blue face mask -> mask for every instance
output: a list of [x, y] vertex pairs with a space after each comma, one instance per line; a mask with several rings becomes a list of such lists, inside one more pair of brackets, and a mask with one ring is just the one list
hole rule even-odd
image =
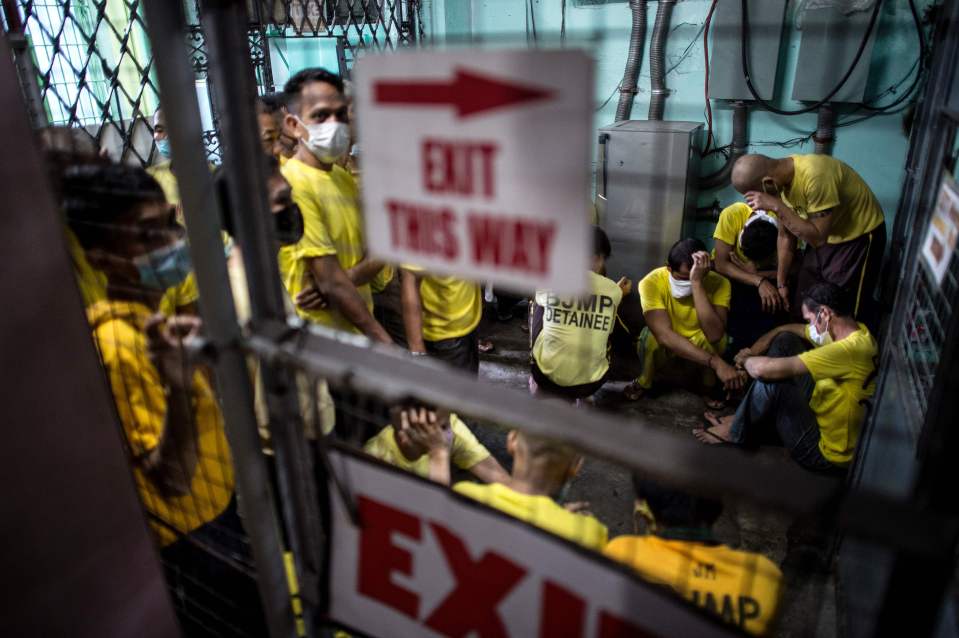
[[168, 138], [164, 138], [166, 139], [156, 140], [155, 143], [157, 151], [163, 158], [170, 158], [171, 155], [170, 142]]
[[138, 269], [141, 285], [149, 289], [163, 291], [178, 285], [184, 281], [192, 269], [188, 248], [185, 240], [181, 239], [169, 245], [159, 248], [138, 257], [133, 260]]

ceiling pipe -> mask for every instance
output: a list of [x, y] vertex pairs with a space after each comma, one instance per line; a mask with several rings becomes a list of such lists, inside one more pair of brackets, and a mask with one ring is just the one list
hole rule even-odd
[[660, 0], [657, 10], [650, 47], [650, 71], [651, 93], [648, 115], [648, 120], [662, 120], [664, 115], [665, 103], [668, 93], [665, 82], [665, 50], [673, 7], [676, 0]]
[[637, 90], [638, 77], [641, 67], [645, 43], [647, 27], [647, 0], [630, 0], [630, 6], [632, 14], [632, 24], [627, 61], [620, 87], [620, 96], [616, 112], [615, 121], [619, 122], [630, 118], [633, 103]]

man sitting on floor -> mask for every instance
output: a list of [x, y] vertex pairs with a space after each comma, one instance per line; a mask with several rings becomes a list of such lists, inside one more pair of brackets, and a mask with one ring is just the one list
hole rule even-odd
[[733, 286], [727, 331], [734, 348], [740, 348], [751, 344], [778, 324], [785, 323], [784, 305], [777, 289], [777, 248], [779, 220], [774, 213], [752, 209], [745, 203], [739, 202], [723, 208], [713, 235], [715, 243], [714, 255], [716, 271], [728, 278]]
[[[714, 371], [728, 392], [742, 388], [743, 375], [721, 358], [726, 346], [725, 329], [731, 294], [729, 280], [710, 270], [709, 257], [701, 240], [689, 238], [677, 242], [669, 251], [667, 265], [654, 270], [641, 280], [638, 287], [647, 328], [642, 331], [638, 345], [642, 369], [641, 376], [623, 390], [626, 398], [633, 401], [640, 398], [652, 387], [656, 374], [678, 356], [704, 367], [703, 384], [708, 387], [715, 384]], [[707, 405], [717, 406], [723, 403], [707, 399]]]
[[[852, 460], [864, 414], [862, 402], [874, 394], [877, 344], [867, 327], [853, 319], [851, 306], [837, 285], [822, 282], [806, 291], [801, 311], [808, 324], [791, 324], [774, 329], [755, 344], [737, 354], [736, 360], [755, 381], [734, 416], [718, 417], [708, 411], [705, 416], [713, 427], [694, 431], [697, 438], [707, 443], [743, 443], [773, 426], [795, 461], [811, 471], [829, 471], [846, 467]], [[814, 345], [811, 351], [805, 339]]]
[[398, 406], [391, 410], [391, 424], [364, 444], [364, 451], [374, 457], [405, 470], [448, 486], [451, 480], [450, 463], [470, 472], [481, 481], [488, 483], [507, 481], [509, 476], [499, 463], [456, 414], [419, 405]]
[[572, 504], [568, 510], [553, 500], [578, 473], [582, 464], [582, 457], [567, 445], [532, 436], [513, 430], [507, 436], [507, 449], [513, 458], [512, 473], [505, 482], [487, 485], [465, 482], [456, 483], [452, 489], [467, 496], [556, 535], [599, 552], [605, 547], [608, 536], [607, 528], [593, 516], [574, 512]]
[[597, 226], [593, 226], [593, 256], [589, 276], [590, 294], [583, 298], [562, 298], [549, 291], [537, 291], [533, 307], [530, 389], [535, 394], [540, 391], [572, 401], [582, 400], [594, 394], [604, 383], [609, 369], [608, 342], [616, 323], [617, 309], [623, 296], [629, 293], [632, 283], [624, 277], [617, 284], [605, 277], [606, 261], [611, 253], [611, 245], [605, 232]]
[[[634, 474], [633, 481], [636, 497], [636, 518], [645, 518], [647, 534], [619, 536], [611, 541], [605, 549], [606, 555], [635, 569], [644, 580], [669, 587], [694, 604], [754, 635], [767, 635], [776, 616], [780, 597], [782, 573], [772, 561], [759, 554], [737, 550], [720, 543], [714, 535], [713, 527], [722, 512], [722, 503], [664, 487]], [[637, 519], [637, 532], [641, 523]]]

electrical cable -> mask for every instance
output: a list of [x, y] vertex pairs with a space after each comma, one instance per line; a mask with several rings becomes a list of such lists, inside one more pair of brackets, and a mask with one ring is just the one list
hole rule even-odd
[[533, 0], [527, 0], [527, 5], [529, 9], [529, 18], [532, 29], [532, 35], [534, 43], [538, 42], [537, 30], [536, 25], [535, 11], [533, 5]]
[[761, 98], [753, 85], [749, 69], [748, 55], [750, 34], [750, 29], [748, 21], [748, 0], [741, 0], [742, 27], [741, 32], [741, 62], [747, 88], [754, 99], [766, 109], [776, 114], [789, 116], [807, 113], [817, 110], [821, 106], [829, 102], [844, 86], [855, 70], [864, 52], [877, 21], [882, 4], [882, 0], [877, 0], [870, 18], [868, 25], [852, 63], [837, 85], [822, 99], [811, 105], [798, 110], [787, 110], [778, 108]]
[[705, 157], [709, 152], [710, 147], [714, 140], [712, 111], [709, 93], [709, 83], [710, 71], [708, 39], [712, 17], [719, 0], [712, 0], [712, 1], [704, 22], [703, 35], [703, 46], [705, 66], [704, 95], [705, 99], [707, 130], [707, 134], [706, 141], [701, 156]]
[[[924, 68], [922, 63], [926, 58], [927, 53], [926, 44], [921, 22], [916, 5], [914, 0], [908, 0], [911, 13], [916, 29], [917, 36], [919, 43], [919, 54], [917, 59], [917, 63], [913, 65], [902, 80], [893, 87], [898, 88], [912, 73], [912, 69], [918, 65], [918, 69], [911, 85], [900, 97], [887, 105], [877, 106], [863, 102], [861, 105], [866, 110], [878, 112], [884, 112], [895, 107], [903, 102], [910, 97], [918, 86], [923, 75]], [[877, 100], [884, 96], [881, 94], [874, 99]]]
[[560, 39], [561, 47], [565, 47], [566, 37], [566, 20], [567, 0], [561, 0], [561, 18]]
[[666, 71], [665, 75], [668, 76], [680, 66], [682, 65], [689, 56], [693, 48], [698, 42], [703, 33], [705, 24], [700, 25], [696, 33], [684, 49], [683, 52], [676, 61], [672, 63]]
[[612, 98], [619, 91], [622, 86], [622, 80], [614, 89], [604, 102], [597, 108], [596, 108], [595, 112], [599, 112], [608, 105]]

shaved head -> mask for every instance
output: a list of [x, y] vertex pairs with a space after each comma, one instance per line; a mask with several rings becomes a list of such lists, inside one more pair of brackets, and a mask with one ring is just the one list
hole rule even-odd
[[538, 461], [550, 466], [567, 467], [575, 462], [579, 455], [571, 446], [549, 439], [531, 435], [516, 431], [516, 439], [517, 445], [522, 447], [531, 460]]
[[762, 191], [762, 178], [772, 176], [777, 164], [777, 160], [758, 154], [747, 154], [739, 158], [734, 164], [731, 176], [731, 182], [734, 188], [741, 193], [745, 193], [749, 191]]

